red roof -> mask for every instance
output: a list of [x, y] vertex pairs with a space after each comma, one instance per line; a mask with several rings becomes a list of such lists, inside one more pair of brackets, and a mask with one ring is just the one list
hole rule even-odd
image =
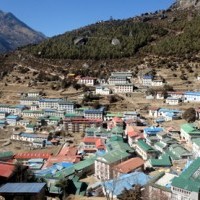
[[25, 159], [40, 158], [47, 159], [52, 155], [49, 153], [37, 153], [30, 152], [26, 153], [19, 153], [14, 156], [15, 159]]
[[83, 140], [84, 143], [92, 143], [96, 144], [96, 141], [100, 139], [99, 138], [91, 137], [84, 137]]
[[123, 123], [123, 120], [122, 119], [118, 117], [114, 117], [113, 120], [115, 123]]
[[83, 142], [86, 143], [93, 143], [96, 147], [98, 149], [103, 149], [101, 148], [105, 149], [104, 141], [100, 138], [92, 137], [85, 137], [84, 139], [83, 137]]
[[12, 175], [15, 168], [15, 165], [10, 163], [0, 163], [0, 177], [8, 178]]
[[126, 130], [127, 128], [127, 133], [129, 137], [136, 137], [140, 135], [140, 131], [133, 128], [135, 127], [131, 126], [127, 126]]
[[56, 156], [51, 156], [47, 161], [43, 167], [44, 168], [50, 167], [51, 166], [55, 163], [63, 162], [67, 162], [76, 163], [80, 161], [80, 156], [69, 156], [60, 155]]
[[103, 140], [99, 138], [96, 142], [96, 144], [95, 144], [97, 149], [105, 149], [105, 146]]
[[60, 155], [65, 156], [75, 156], [77, 153], [77, 149], [78, 148], [74, 147], [63, 146], [63, 147], [59, 153], [58, 155], [59, 155], [62, 156]]
[[113, 169], [121, 173], [129, 173], [144, 165], [144, 161], [140, 158], [138, 157], [134, 157], [136, 158], [132, 158], [115, 166]]

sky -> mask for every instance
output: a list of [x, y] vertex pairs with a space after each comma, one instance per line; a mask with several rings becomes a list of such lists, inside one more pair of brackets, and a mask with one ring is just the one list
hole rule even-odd
[[164, 9], [168, 8], [175, 0], [0, 0], [0, 10], [13, 13], [15, 16], [32, 28], [43, 33], [49, 37], [53, 36], [90, 24], [94, 23], [101, 20], [108, 20], [111, 16], [115, 19], [124, 19], [135, 16], [139, 15], [146, 12], [153, 12], [157, 10]]

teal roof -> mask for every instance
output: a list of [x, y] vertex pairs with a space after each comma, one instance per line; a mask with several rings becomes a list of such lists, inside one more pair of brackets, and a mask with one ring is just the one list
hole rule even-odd
[[47, 120], [54, 121], [60, 121], [61, 119], [61, 117], [53, 116], [52, 116]]
[[82, 117], [83, 115], [84, 114], [71, 113], [66, 113], [65, 116], [66, 118], [75, 117]]
[[118, 150], [118, 149], [132, 153], [134, 152], [134, 148], [133, 150], [128, 144], [123, 142], [124, 141], [109, 141], [106, 145], [106, 149], [108, 152]]
[[193, 124], [183, 124], [182, 126], [181, 124], [181, 129], [185, 131], [187, 134], [191, 135], [195, 134], [193, 135], [200, 135], [200, 129], [199, 129]]
[[144, 141], [140, 139], [139, 141], [138, 139], [137, 145], [145, 151], [147, 152], [150, 151], [157, 151], [154, 149]]
[[182, 172], [182, 174], [178, 177], [174, 178], [172, 181], [172, 186], [184, 189], [185, 190], [191, 191], [198, 192], [200, 191], [200, 174], [198, 173], [200, 168], [200, 158], [197, 158], [186, 170]]
[[116, 127], [112, 128], [111, 133], [114, 134], [121, 135], [125, 132], [124, 131], [122, 126], [114, 126]]
[[172, 145], [171, 145], [168, 152], [170, 155], [174, 155], [174, 158], [180, 159], [181, 157], [185, 155], [189, 155], [191, 153], [179, 144], [174, 144]]
[[12, 151], [7, 151], [5, 152], [0, 152], [0, 159], [7, 157], [12, 157], [14, 155]]
[[109, 117], [117, 117], [122, 118], [123, 116], [123, 114], [121, 113], [107, 113], [106, 116]]
[[94, 158], [89, 158], [85, 160], [79, 162], [75, 164], [73, 165], [75, 166], [73, 166], [75, 170], [79, 170], [78, 171], [88, 167], [94, 164], [95, 158], [97, 157], [92, 157]]
[[195, 138], [191, 140], [193, 141], [192, 142], [196, 144], [196, 145], [200, 147], [200, 138]]
[[152, 166], [155, 167], [167, 167], [172, 166], [172, 163], [169, 155], [165, 154], [164, 154], [158, 159], [151, 159], [149, 160]]
[[131, 155], [130, 154], [123, 150], [118, 149], [118, 150], [111, 151], [107, 153], [101, 157], [98, 157], [97, 160], [99, 159], [103, 161], [103, 162], [110, 163], [108, 164], [114, 163], [125, 158], [127, 158]]

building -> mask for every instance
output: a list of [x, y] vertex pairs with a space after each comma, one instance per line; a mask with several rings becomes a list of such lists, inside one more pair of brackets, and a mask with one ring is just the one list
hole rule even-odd
[[133, 77], [132, 72], [128, 71], [123, 71], [119, 72], [113, 72], [112, 71], [111, 76], [118, 77], [116, 76], [122, 77], [123, 76], [129, 78], [127, 79], [131, 79]]
[[93, 127], [93, 126], [98, 127], [102, 126], [103, 122], [101, 119], [91, 119], [77, 118], [73, 119], [74, 118], [70, 119], [64, 119], [64, 128], [66, 132], [71, 133], [84, 133], [86, 128]]
[[98, 179], [103, 180], [108, 180], [113, 178], [113, 173], [112, 168], [116, 165], [128, 159], [130, 155], [126, 151], [118, 149], [118, 150], [111, 151], [102, 156], [97, 157], [97, 159], [95, 161], [95, 175]]
[[79, 84], [83, 84], [89, 86], [94, 86], [96, 82], [96, 78], [92, 77], [81, 77], [78, 82]]
[[163, 80], [161, 79], [153, 79], [151, 85], [154, 87], [159, 87], [163, 86]]
[[196, 158], [200, 157], [200, 138], [196, 138], [192, 139], [192, 144], [193, 154], [195, 158]]
[[184, 102], [200, 102], [200, 92], [185, 92], [184, 95]]
[[180, 200], [184, 199], [189, 200], [198, 200], [200, 197], [200, 184], [199, 180], [200, 172], [200, 158], [198, 158], [192, 162], [193, 163], [189, 165], [189, 167], [184, 170], [179, 177], [175, 177], [172, 181], [171, 188], [172, 194], [172, 198], [170, 199], [175, 200], [180, 199]]
[[23, 109], [22, 114], [23, 117], [34, 118], [43, 117], [44, 115], [44, 111], [42, 110], [24, 110]]
[[101, 95], [110, 95], [111, 94], [111, 90], [107, 87], [103, 86], [97, 86], [95, 92], [98, 96], [98, 94]]
[[63, 99], [57, 98], [49, 98], [47, 99], [40, 99], [38, 104], [40, 109], [44, 109], [48, 108], [52, 109], [50, 108], [54, 109], [58, 109], [59, 105], [59, 103], [63, 101]]
[[158, 156], [158, 151], [156, 150], [152, 147], [146, 143], [146, 142], [141, 139], [139, 139], [136, 144], [135, 149], [138, 154], [145, 160], [148, 160], [150, 158], [157, 158]]
[[102, 107], [98, 109], [89, 109], [84, 111], [84, 117], [87, 119], [101, 119], [102, 120], [104, 116], [104, 107]]
[[170, 186], [171, 186], [171, 181], [172, 183], [173, 178], [177, 177], [177, 175], [171, 173], [165, 172], [161, 172], [159, 173], [149, 181], [148, 185], [148, 189], [149, 197], [150, 199], [163, 200], [171, 200], [172, 198], [172, 194]]
[[104, 140], [100, 138], [90, 137], [84, 137], [82, 141], [82, 144], [79, 144], [83, 147], [81, 149], [85, 152], [89, 153], [93, 153], [97, 151], [101, 151], [106, 149], [105, 148]]
[[189, 143], [192, 143], [192, 139], [195, 138], [200, 137], [200, 130], [198, 126], [195, 126], [195, 124], [184, 124], [182, 125], [181, 126], [180, 135], [182, 139]]
[[20, 99], [20, 103], [21, 105], [25, 105], [29, 106], [33, 104], [34, 104], [38, 105], [39, 103], [40, 97], [21, 97]]
[[95, 161], [95, 175], [98, 179], [103, 180], [107, 180], [112, 179], [114, 175], [112, 170], [114, 166], [126, 160], [131, 157], [132, 153], [134, 153], [134, 150], [126, 143], [124, 143], [122, 137], [118, 136], [113, 136], [115, 137], [111, 137], [109, 141], [106, 144], [106, 153], [103, 155], [97, 157]]
[[26, 199], [25, 198], [32, 200], [44, 200], [46, 199], [45, 194], [46, 187], [46, 183], [6, 183], [0, 187], [0, 195], [1, 195], [6, 198], [4, 199], [17, 198], [15, 199], [20, 198]]
[[59, 102], [58, 103], [58, 110], [61, 111], [62, 110], [66, 112], [67, 113], [73, 113], [74, 111], [74, 103], [73, 102], [65, 101], [64, 100]]
[[142, 77], [142, 85], [144, 86], [148, 86], [149, 88], [152, 84], [153, 78], [154, 77], [150, 75], [146, 75]]
[[6, 117], [6, 122], [11, 126], [16, 126], [18, 121], [20, 120], [20, 117], [17, 115], [10, 115]]
[[128, 84], [129, 82], [129, 81], [126, 76], [110, 76], [108, 80], [108, 84], [110, 85], [123, 84]]
[[116, 178], [122, 175], [122, 174], [126, 174], [131, 173], [135, 171], [143, 171], [144, 162], [141, 158], [137, 157], [133, 158], [132, 158], [121, 163], [113, 167], [113, 176]]
[[180, 99], [178, 98], [168, 97], [166, 100], [166, 104], [173, 105], [178, 105], [180, 103]]
[[130, 83], [125, 83], [127, 84], [115, 84], [114, 91], [114, 93], [132, 93], [134, 88], [134, 85]]

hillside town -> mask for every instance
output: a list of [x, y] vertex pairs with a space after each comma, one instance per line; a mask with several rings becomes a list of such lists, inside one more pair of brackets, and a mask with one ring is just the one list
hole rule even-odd
[[[109, 96], [118, 95], [133, 103], [135, 93], [143, 93], [146, 100], [152, 104], [144, 111], [140, 108], [133, 110], [124, 110], [120, 108], [116, 111], [112, 111], [100, 102], [94, 106], [85, 106], [75, 101], [70, 100], [66, 97], [47, 97], [43, 91], [38, 90], [22, 91], [19, 95], [18, 104], [7, 104], [0, 102], [0, 131], [10, 136], [1, 139], [0, 160], [0, 195], [6, 199], [13, 199], [17, 196], [32, 199], [52, 199], [56, 197], [63, 198], [72, 195], [80, 196], [92, 199], [99, 197], [106, 199], [123, 199], [123, 195], [131, 191], [137, 186], [139, 194], [145, 199], [157, 200], [170, 199], [176, 200], [183, 199], [197, 200], [200, 196], [199, 172], [200, 166], [200, 139], [199, 112], [200, 92], [194, 91], [181, 91], [171, 90], [163, 77], [146, 73], [134, 78], [131, 71], [117, 71], [111, 73], [108, 79], [100, 79], [96, 77], [84, 77], [73, 75], [78, 84], [88, 86], [89, 90], [79, 97], [83, 99], [90, 94], [94, 96]], [[185, 105], [187, 109], [180, 109], [178, 104]], [[191, 109], [191, 103], [197, 106]], [[161, 88], [167, 88], [164, 92]]]

